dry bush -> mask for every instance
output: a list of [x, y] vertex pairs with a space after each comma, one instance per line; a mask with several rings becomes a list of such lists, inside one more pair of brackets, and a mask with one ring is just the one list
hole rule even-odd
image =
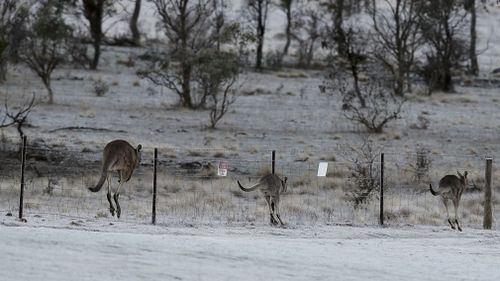
[[92, 90], [97, 97], [101, 97], [108, 93], [110, 88], [109, 89], [109, 84], [103, 80], [100, 77], [94, 82]]
[[376, 191], [380, 190], [380, 175], [379, 166], [376, 162], [380, 154], [380, 149], [371, 139], [365, 139], [358, 148], [350, 147], [352, 165], [350, 169], [351, 174], [349, 176], [350, 187], [347, 193], [349, 200], [353, 202], [354, 208], [358, 208], [360, 205], [368, 202]]

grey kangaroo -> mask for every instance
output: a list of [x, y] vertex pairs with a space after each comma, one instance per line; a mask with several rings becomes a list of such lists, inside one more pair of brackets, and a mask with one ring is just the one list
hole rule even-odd
[[284, 224], [280, 217], [279, 212], [280, 195], [287, 190], [287, 176], [283, 180], [277, 176], [273, 174], [269, 174], [262, 177], [259, 182], [247, 188], [243, 187], [238, 180], [238, 184], [241, 190], [248, 192], [252, 191], [258, 188], [264, 196], [268, 205], [270, 214], [270, 223], [273, 225], [277, 225], [279, 220], [280, 225], [284, 225]]
[[[458, 177], [455, 175], [447, 175], [442, 178], [439, 182], [439, 191], [434, 191], [430, 183], [430, 190], [433, 195], [436, 196], [440, 195], [447, 212], [447, 218], [450, 225], [452, 229], [455, 229], [455, 223], [458, 230], [462, 231], [458, 221], [458, 210], [461, 197], [468, 184], [467, 176], [468, 174], [466, 170], [463, 175], [457, 171]], [[455, 213], [455, 218], [453, 222], [450, 218], [448, 208], [448, 200], [451, 200], [453, 204]]]
[[113, 196], [116, 206], [116, 214], [119, 219], [121, 214], [121, 209], [118, 201], [120, 189], [124, 183], [129, 181], [135, 168], [139, 166], [141, 159], [141, 151], [142, 146], [139, 144], [136, 149], [127, 142], [123, 140], [114, 140], [106, 145], [103, 152], [102, 165], [102, 171], [100, 179], [96, 186], [89, 188], [90, 191], [97, 192], [101, 189], [106, 179], [108, 184], [107, 198], [110, 206], [109, 210], [114, 217], [115, 209], [111, 200], [111, 179], [113, 171], [117, 171], [119, 176], [118, 185]]

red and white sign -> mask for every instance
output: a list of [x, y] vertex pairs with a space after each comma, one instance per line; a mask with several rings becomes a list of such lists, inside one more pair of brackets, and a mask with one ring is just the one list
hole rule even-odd
[[218, 176], [227, 176], [228, 167], [228, 163], [225, 161], [221, 161], [220, 163], [219, 161], [218, 172]]

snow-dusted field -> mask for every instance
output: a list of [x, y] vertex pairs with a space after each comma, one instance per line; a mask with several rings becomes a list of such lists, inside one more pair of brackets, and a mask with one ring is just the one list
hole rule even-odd
[[237, 280], [470, 280], [500, 280], [500, 232], [469, 230], [461, 233], [438, 227], [396, 228], [321, 227], [315, 228], [283, 229], [267, 227], [246, 227], [212, 228], [208, 227], [178, 228], [143, 226], [129, 230], [127, 225], [118, 225], [81, 230], [62, 228], [40, 228], [0, 225], [0, 264], [1, 280]]
[[[500, 274], [500, 170], [497, 162], [500, 157], [500, 100], [499, 89], [457, 86], [457, 94], [436, 93], [431, 97], [421, 95], [418, 89], [409, 96], [401, 119], [389, 124], [384, 133], [372, 137], [386, 154], [385, 179], [388, 190], [385, 206], [388, 228], [378, 228], [378, 197], [355, 211], [346, 198], [350, 162], [346, 157], [346, 147], [356, 146], [364, 135], [363, 128], [346, 120], [342, 115], [340, 98], [321, 94], [318, 87], [323, 82], [324, 72], [316, 70], [286, 69], [279, 71], [245, 72], [239, 81], [243, 84], [237, 99], [216, 130], [207, 130], [208, 110], [189, 111], [178, 107], [175, 93], [138, 78], [135, 70], [144, 66], [139, 57], [146, 49], [104, 46], [99, 72], [64, 67], [55, 71], [53, 84], [55, 105], [43, 103], [46, 93], [38, 78], [24, 66], [13, 66], [6, 82], [0, 86], [0, 98], [17, 104], [34, 93], [40, 102], [29, 117], [27, 183], [24, 208], [27, 223], [22, 223], [7, 214], [17, 214], [19, 198], [19, 157], [14, 153], [0, 162], [0, 280], [378, 280], [500, 280]], [[98, 194], [89, 193], [87, 187], [95, 183], [99, 175], [101, 151], [106, 143], [118, 137], [144, 146], [142, 165], [122, 190], [123, 216], [119, 221], [109, 215], [104, 189]], [[459, 217], [464, 229], [462, 233], [449, 229], [441, 201], [428, 193], [428, 182], [436, 184], [443, 175], [467, 170], [480, 189], [484, 184], [484, 157], [494, 157], [493, 231], [482, 231], [483, 194], [469, 192], [463, 196]], [[256, 194], [242, 194], [237, 188], [236, 179], [248, 183], [269, 166], [270, 150], [277, 150], [277, 172], [288, 177], [291, 186], [282, 199], [282, 216], [289, 228], [269, 228], [265, 201]], [[480, 78], [494, 78], [490, 70], [500, 67], [500, 33], [492, 31], [500, 24], [500, 8], [481, 9], [478, 19]], [[160, 150], [158, 205], [158, 226], [142, 224], [150, 221], [152, 164], [152, 152], [155, 147]], [[429, 148], [432, 165], [426, 184], [415, 184], [411, 170], [417, 147]], [[266, 52], [282, 46], [276, 36], [283, 29], [284, 16], [273, 8], [265, 46]], [[149, 39], [163, 36], [155, 27], [155, 14], [150, 3], [146, 0], [140, 25]], [[18, 133], [14, 127], [1, 130], [2, 146], [14, 145], [5, 151], [17, 151]], [[215, 167], [222, 160], [229, 162], [229, 175], [224, 180], [214, 175]], [[315, 177], [318, 161], [329, 161], [328, 178]], [[99, 79], [108, 84], [110, 91], [100, 98], [92, 89]], [[108, 35], [124, 34], [128, 26], [120, 22]], [[192, 162], [204, 163], [203, 169], [192, 171], [181, 167]], [[232, 0], [232, 17], [241, 15], [241, 3]], [[418, 129], [415, 125], [422, 116], [430, 121], [427, 129]], [[122, 62], [130, 60], [136, 63], [136, 68], [125, 67]], [[83, 127], [91, 129], [70, 130], [66, 127]], [[330, 226], [346, 223], [353, 226]]]

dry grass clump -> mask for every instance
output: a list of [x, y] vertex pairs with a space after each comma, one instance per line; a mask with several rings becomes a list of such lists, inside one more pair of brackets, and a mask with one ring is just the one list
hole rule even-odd
[[218, 151], [214, 153], [213, 156], [215, 158], [226, 158], [226, 156], [224, 152], [225, 151]]
[[203, 157], [208, 156], [208, 151], [203, 149], [190, 149], [187, 151], [187, 155], [193, 157]]

